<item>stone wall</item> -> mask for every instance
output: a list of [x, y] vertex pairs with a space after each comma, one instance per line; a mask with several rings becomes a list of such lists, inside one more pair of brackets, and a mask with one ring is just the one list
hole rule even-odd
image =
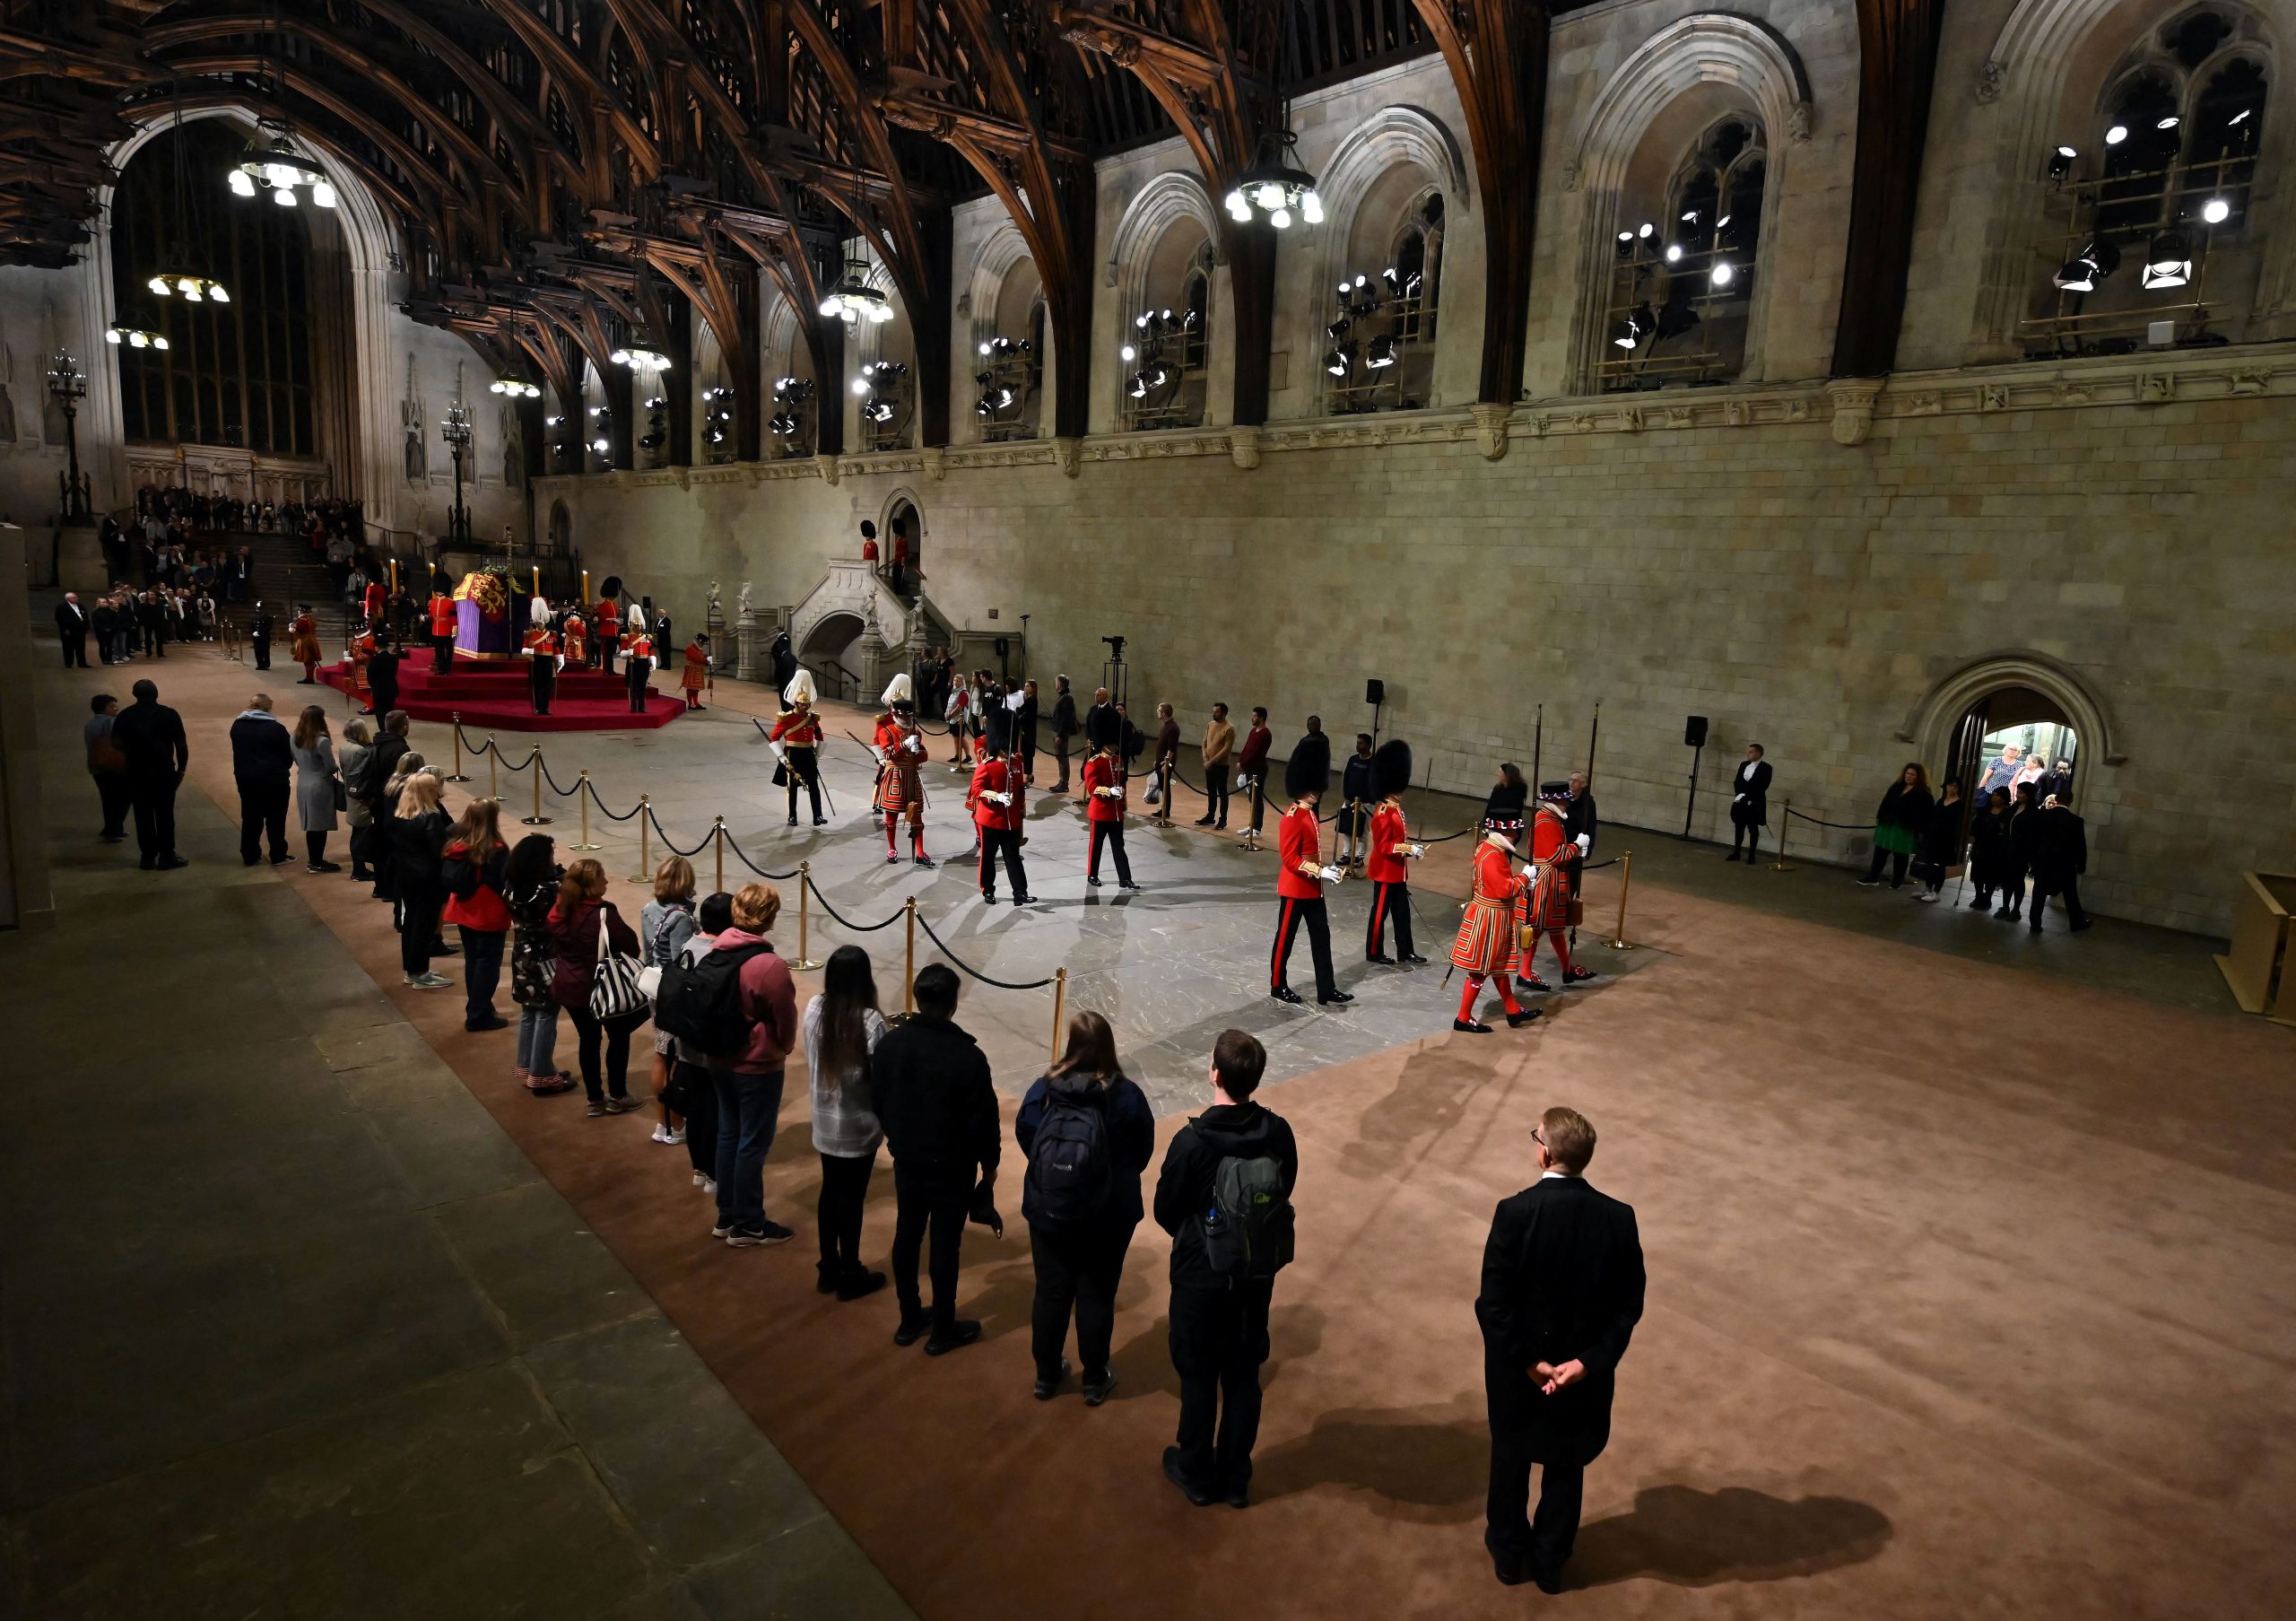
[[[1861, 824], [1907, 758], [1939, 767], [1953, 719], [1930, 702], [1972, 665], [2053, 678], [2110, 734], [2084, 739], [2079, 797], [2093, 850], [2087, 893], [2101, 912], [2221, 931], [2240, 870], [2296, 862], [2296, 572], [2290, 568], [2286, 513], [2296, 494], [2296, 361], [2271, 351], [1898, 377], [1864, 410], [1870, 386], [1710, 390], [1631, 403], [1557, 402], [1518, 409], [1504, 459], [1486, 460], [1466, 413], [1268, 428], [1253, 451], [1222, 431], [1087, 440], [1073, 478], [1044, 444], [949, 450], [936, 481], [918, 455], [845, 458], [832, 484], [813, 464], [553, 481], [591, 571], [618, 571], [695, 623], [707, 580], [752, 581], [760, 606], [799, 604], [899, 489], [924, 512], [923, 560], [935, 606], [972, 630], [1028, 631], [1027, 670], [1093, 684], [1106, 633], [1128, 636], [1135, 705], [1170, 699], [1192, 729], [1214, 701], [1268, 704], [1283, 749], [1311, 710], [1337, 735], [1368, 725], [1363, 679], [1387, 680], [1387, 726], [1412, 739], [1435, 787], [1479, 792], [1500, 758], [1529, 763], [1535, 704], [1544, 704], [1546, 770], [1581, 759], [1600, 703], [1599, 794], [1610, 820], [1679, 831], [1691, 756], [1681, 742], [1685, 713], [1711, 717], [1696, 824], [1708, 836], [1722, 828], [1728, 772], [1748, 740], [1762, 741], [1777, 771], [1776, 798], [1827, 819]], [[1848, 859], [1863, 838], [1825, 834], [1824, 851]]]

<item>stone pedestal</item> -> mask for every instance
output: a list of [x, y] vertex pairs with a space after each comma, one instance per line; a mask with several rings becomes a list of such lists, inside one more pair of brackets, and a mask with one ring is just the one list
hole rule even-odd
[[736, 628], [737, 648], [736, 678], [745, 681], [757, 679], [759, 667], [757, 646], [760, 632], [754, 611], [744, 605], [738, 613]]

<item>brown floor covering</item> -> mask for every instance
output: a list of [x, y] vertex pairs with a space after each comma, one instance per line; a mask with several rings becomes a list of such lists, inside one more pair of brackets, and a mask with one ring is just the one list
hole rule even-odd
[[[1550, 1102], [1584, 1108], [1603, 1134], [1591, 1180], [1638, 1207], [1650, 1270], [1650, 1307], [1623, 1368], [1613, 1443], [1592, 1472], [1569, 1611], [1605, 1617], [2274, 1617], [2296, 1612], [2296, 1047], [2285, 1029], [2152, 1005], [1651, 888], [1636, 916], [1667, 960], [1571, 1001], [1535, 1031], [1402, 1047], [1271, 1090], [1302, 1142], [1300, 1259], [1280, 1281], [1254, 1508], [1191, 1510], [1157, 1471], [1177, 1408], [1164, 1341], [1163, 1236], [1145, 1229], [1128, 1266], [1117, 1334], [1119, 1397], [1101, 1410], [1030, 1399], [1026, 1234], [969, 1236], [961, 1308], [987, 1323], [985, 1343], [937, 1363], [890, 1346], [891, 1298], [843, 1306], [813, 1293], [812, 1202], [818, 1181], [798, 1082], [769, 1170], [768, 1208], [801, 1230], [786, 1250], [733, 1252], [707, 1241], [708, 1203], [686, 1184], [683, 1152], [648, 1144], [637, 1122], [583, 1119], [578, 1096], [533, 1102], [509, 1078], [509, 1035], [465, 1035], [458, 995], [402, 990], [386, 911], [344, 882], [289, 877], [674, 1321], [920, 1615], [1199, 1616], [1248, 1607], [1271, 1615], [1508, 1616], [1552, 1600], [1495, 1585], [1479, 1542], [1484, 1446], [1472, 1294], [1491, 1204], [1528, 1180], [1527, 1129]], [[881, 1264], [891, 1225], [891, 1180], [880, 1162], [864, 1251]], [[220, 800], [229, 774], [209, 747], [194, 774]]]

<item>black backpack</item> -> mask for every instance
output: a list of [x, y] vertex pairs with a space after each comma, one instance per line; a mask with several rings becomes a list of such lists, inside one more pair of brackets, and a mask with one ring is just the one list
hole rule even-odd
[[1294, 1257], [1294, 1213], [1284, 1188], [1281, 1163], [1271, 1156], [1222, 1158], [1215, 1170], [1211, 1207], [1200, 1221], [1208, 1264], [1213, 1272], [1230, 1282], [1270, 1279]]
[[474, 898], [482, 885], [483, 866], [465, 854], [444, 858], [441, 864], [441, 876], [445, 888], [453, 898], [466, 901]]
[[1026, 1175], [1028, 1188], [1034, 1192], [1032, 1222], [1060, 1230], [1075, 1231], [1089, 1224], [1107, 1205], [1112, 1184], [1105, 1107], [1048, 1087], [1044, 1111], [1035, 1134]]
[[714, 1057], [733, 1057], [744, 1050], [752, 1022], [743, 1010], [740, 989], [740, 969], [751, 959], [773, 948], [763, 944], [709, 950], [691, 962], [682, 960], [664, 965], [654, 1004], [654, 1022], [658, 1031], [691, 1043], [700, 1052]]

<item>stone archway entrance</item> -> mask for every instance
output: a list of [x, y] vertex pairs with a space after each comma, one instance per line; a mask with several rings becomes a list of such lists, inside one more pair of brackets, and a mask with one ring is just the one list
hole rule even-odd
[[1996, 788], [2015, 790], [2019, 784], [2032, 782], [2040, 796], [2053, 795], [2077, 809], [2083, 779], [2080, 754], [2083, 741], [2074, 718], [2048, 694], [2028, 686], [2012, 684], [1978, 697], [1955, 726], [1952, 749], [1940, 772], [1958, 779], [1973, 806]]
[[861, 643], [866, 628], [858, 614], [835, 611], [823, 616], [806, 633], [796, 651], [799, 662], [814, 673], [815, 680], [824, 696], [855, 702], [861, 698], [863, 682]]
[[1935, 775], [1960, 774], [1971, 800], [2010, 743], [2053, 750], [2069, 740], [2070, 803], [2077, 810], [2100, 771], [2123, 763], [2109, 710], [2075, 671], [2052, 657], [2030, 650], [2008, 650], [1973, 660], [1941, 680], [1908, 717], [1897, 734], [1899, 741], [1910, 744]]

